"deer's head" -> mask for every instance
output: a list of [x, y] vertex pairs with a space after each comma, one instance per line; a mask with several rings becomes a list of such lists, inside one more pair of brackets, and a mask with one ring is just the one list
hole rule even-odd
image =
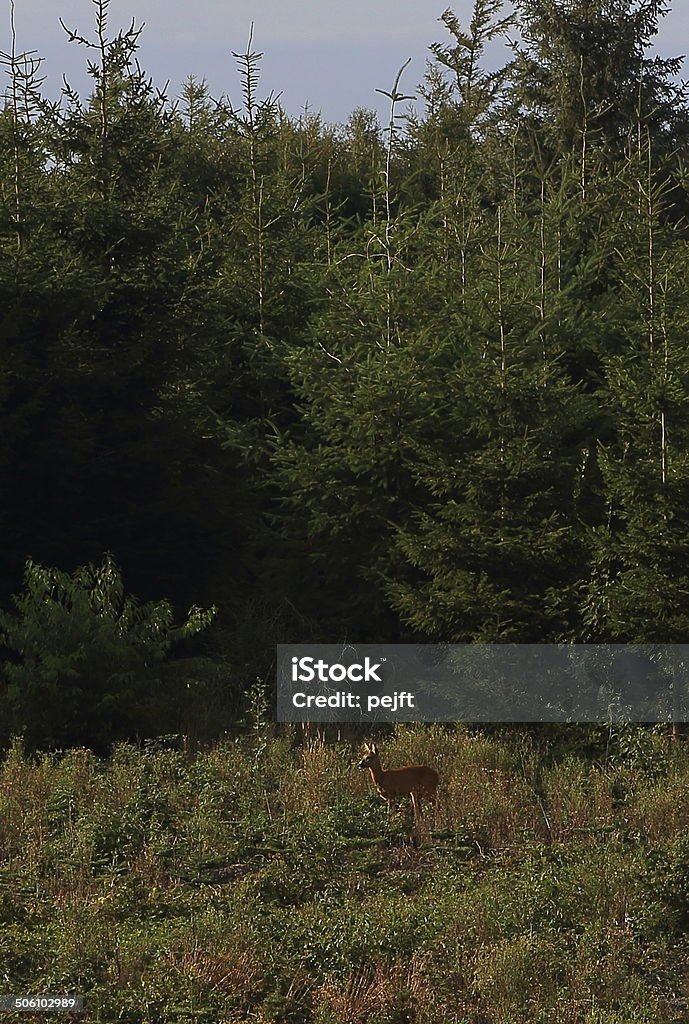
[[376, 763], [379, 762], [379, 756], [375, 744], [370, 745], [366, 744], [364, 746], [364, 754], [358, 765], [358, 767], [362, 769], [367, 768]]

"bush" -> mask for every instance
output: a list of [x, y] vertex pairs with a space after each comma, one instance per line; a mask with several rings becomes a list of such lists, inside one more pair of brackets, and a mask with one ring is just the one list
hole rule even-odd
[[200, 659], [173, 662], [168, 660], [173, 644], [207, 627], [214, 612], [192, 608], [182, 626], [174, 627], [172, 608], [166, 600], [139, 606], [133, 597], [125, 596], [121, 576], [111, 556], [106, 555], [101, 567], [88, 566], [77, 569], [72, 575], [27, 562], [24, 594], [14, 597], [15, 613], [0, 611], [0, 641], [6, 653], [0, 665], [0, 717], [4, 732], [0, 739], [6, 743], [12, 734], [23, 733], [28, 749], [85, 745], [104, 751], [117, 740], [158, 734], [170, 730], [170, 714], [188, 685], [185, 670], [198, 669]]

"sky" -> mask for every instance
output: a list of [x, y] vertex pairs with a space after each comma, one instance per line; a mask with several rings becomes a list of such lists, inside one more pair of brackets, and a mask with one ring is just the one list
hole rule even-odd
[[[259, 98], [274, 91], [288, 114], [296, 117], [306, 107], [330, 122], [343, 122], [357, 106], [376, 110], [385, 122], [390, 104], [376, 89], [390, 90], [401, 64], [413, 58], [400, 83], [401, 91], [412, 95], [423, 78], [430, 43], [450, 41], [449, 35], [438, 19], [449, 3], [463, 24], [469, 20], [472, 0], [343, 0], [204, 0], [111, 0], [109, 11], [110, 34], [134, 22], [145, 25], [140, 39], [139, 62], [160, 89], [168, 83], [168, 96], [178, 96], [182, 82], [190, 73], [207, 81], [212, 96], [226, 95], [237, 107], [242, 100], [233, 52], [245, 51], [251, 26], [254, 22], [253, 49], [264, 52]], [[83, 47], [70, 43], [58, 20], [92, 38], [94, 25], [92, 0], [14, 0], [17, 51], [35, 49], [44, 60], [45, 94], [58, 96], [63, 72], [74, 87], [87, 94], [90, 82], [85, 73], [87, 53]], [[657, 41], [657, 52], [663, 56], [689, 55], [689, 4], [684, 0], [675, 0], [675, 8], [663, 22]], [[0, 0], [5, 16], [0, 18], [0, 51], [11, 50], [11, 0]], [[684, 76], [689, 79], [689, 61]]]

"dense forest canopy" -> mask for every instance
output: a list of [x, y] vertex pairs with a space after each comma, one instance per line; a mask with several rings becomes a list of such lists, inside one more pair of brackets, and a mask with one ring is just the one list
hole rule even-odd
[[[108, 35], [108, 0], [98, 0], [94, 34], [68, 29], [88, 58], [94, 91], [84, 100], [66, 84], [60, 103], [42, 95], [39, 61], [30, 54], [4, 54], [8, 84], [0, 121], [0, 425], [0, 586], [6, 659], [0, 690], [8, 730], [25, 728], [30, 706], [70, 688], [75, 723], [95, 662], [72, 658], [43, 630], [42, 673], [30, 671], [26, 634], [47, 601], [79, 606], [84, 637], [94, 634], [78, 590], [108, 593], [107, 614], [117, 623], [126, 604], [115, 562], [130, 592], [151, 603], [138, 616], [168, 632], [190, 606], [218, 607], [204, 652], [234, 693], [268, 670], [274, 643], [304, 640], [585, 641], [685, 641], [689, 619], [689, 305], [686, 301], [689, 110], [678, 61], [649, 56], [665, 0], [519, 0], [510, 14], [498, 0], [477, 0], [468, 24], [444, 12], [445, 40], [434, 44], [413, 113], [406, 107], [409, 69], [390, 87], [391, 121], [383, 127], [364, 109], [337, 127], [309, 114], [293, 120], [260, 88], [261, 53], [235, 54], [243, 88], [243, 108], [210, 97], [203, 83], [190, 78], [178, 103], [160, 93], [135, 61], [139, 29]], [[102, 685], [99, 716], [128, 688], [150, 706], [136, 658]], [[129, 625], [99, 641], [98, 666], [148, 643]], [[483, 48], [499, 34], [513, 40], [511, 60], [497, 71], [485, 67]], [[149, 714], [121, 721], [121, 733], [152, 728]], [[80, 736], [77, 724], [49, 738], [60, 743]], [[177, 632], [190, 636], [197, 610]]]

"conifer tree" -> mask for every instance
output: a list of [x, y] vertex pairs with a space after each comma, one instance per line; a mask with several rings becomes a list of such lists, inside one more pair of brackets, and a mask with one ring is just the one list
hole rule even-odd
[[633, 158], [619, 178], [619, 218], [615, 227], [616, 307], [610, 302], [610, 314], [618, 320], [622, 344], [605, 359], [605, 392], [614, 433], [607, 444], [601, 444], [599, 454], [607, 514], [593, 536], [593, 569], [585, 606], [589, 637], [600, 641], [684, 643], [689, 629], [689, 426], [686, 398], [689, 381], [689, 360], [685, 340], [688, 324], [685, 298], [686, 248], [681, 229], [668, 223], [666, 212], [668, 185], [652, 174], [651, 141], [647, 139], [640, 158]]
[[670, 8], [665, 0], [517, 0], [516, 11], [523, 41], [511, 69], [514, 101], [522, 114], [539, 125], [543, 143], [559, 153], [578, 152], [583, 163], [597, 150], [613, 160], [625, 153], [631, 136], [635, 137], [642, 123], [653, 138], [655, 160], [669, 159], [680, 139], [687, 141], [686, 89], [675, 80], [683, 61], [679, 58], [650, 57], [648, 51], [659, 24]]
[[[32, 557], [67, 569], [81, 559], [100, 559], [104, 550], [116, 550], [139, 592], [146, 596], [154, 574], [162, 591], [184, 602], [191, 574], [204, 564], [210, 570], [233, 533], [210, 524], [233, 490], [206, 466], [221, 454], [191, 430], [182, 395], [196, 327], [204, 312], [196, 305], [201, 264], [194, 258], [200, 241], [182, 187], [170, 172], [170, 116], [164, 100], [136, 64], [137, 28], [108, 36], [107, 2], [97, 3], [95, 42], [70, 29], [70, 38], [95, 55], [89, 66], [95, 89], [85, 102], [66, 84], [63, 105], [42, 111], [40, 127], [38, 192], [23, 195], [23, 253], [0, 269], [4, 342], [15, 369], [6, 379], [8, 457], [5, 511], [10, 526], [0, 544], [0, 563], [6, 579], [17, 581], [23, 558]], [[180, 527], [187, 543], [179, 545]]]
[[[429, 368], [429, 398], [436, 412], [428, 408], [424, 422], [435, 425], [415, 451], [414, 476], [428, 498], [397, 531], [397, 548], [409, 568], [398, 579], [388, 578], [388, 594], [401, 616], [423, 635], [456, 642], [508, 640], [538, 642], [568, 635], [575, 621], [576, 567], [582, 550], [578, 521], [578, 468], [581, 456], [582, 401], [577, 386], [568, 381], [557, 362], [557, 341], [545, 337], [550, 328], [556, 340], [559, 299], [553, 295], [552, 314], [546, 307], [541, 233], [525, 230], [525, 222], [503, 203], [492, 214], [484, 215], [474, 245], [469, 287], [450, 318], [451, 327], [438, 337]], [[554, 287], [554, 268], [548, 268], [547, 287]]]

